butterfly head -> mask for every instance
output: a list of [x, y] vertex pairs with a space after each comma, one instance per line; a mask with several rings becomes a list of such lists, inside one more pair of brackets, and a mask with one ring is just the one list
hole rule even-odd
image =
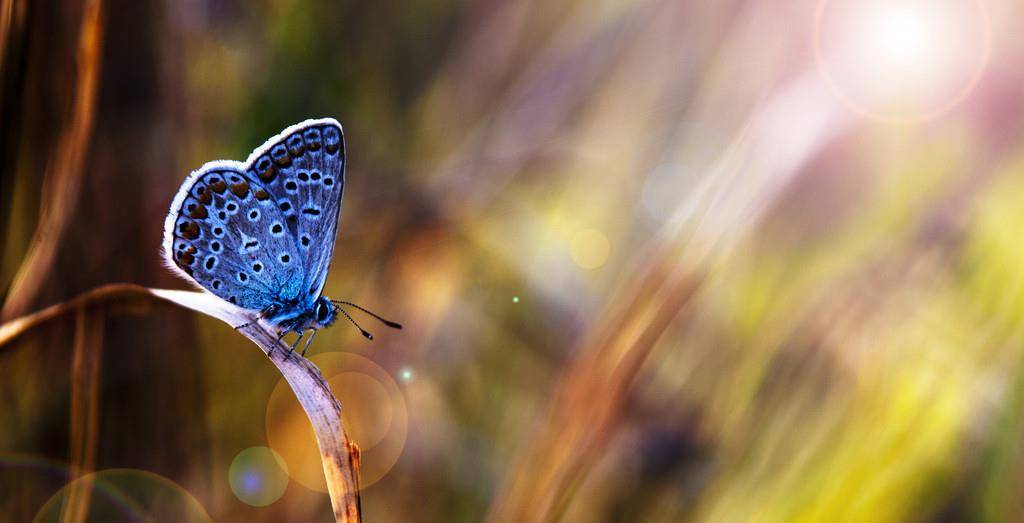
[[314, 307], [313, 314], [313, 318], [317, 328], [324, 328], [329, 326], [336, 320], [338, 308], [326, 297], [322, 296], [317, 301]]

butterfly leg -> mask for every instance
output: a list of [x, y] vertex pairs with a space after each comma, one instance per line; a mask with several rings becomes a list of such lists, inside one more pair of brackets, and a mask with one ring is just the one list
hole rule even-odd
[[290, 327], [288, 328], [284, 328], [278, 332], [278, 335], [274, 345], [268, 353], [268, 356], [272, 355], [275, 349], [280, 343], [282, 338], [290, 331]]
[[305, 355], [307, 350], [318, 331], [318, 330], [314, 329], [312, 333], [308, 339], [301, 353], [301, 354], [304, 358]]
[[296, 347], [304, 336], [304, 332], [302, 331], [296, 331], [299, 335], [298, 337], [292, 345], [287, 355], [286, 356], [286, 360], [290, 358]]

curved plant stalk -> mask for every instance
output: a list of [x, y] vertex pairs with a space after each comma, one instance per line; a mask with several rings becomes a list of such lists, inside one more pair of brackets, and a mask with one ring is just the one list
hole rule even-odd
[[8, 319], [25, 313], [45, 281], [56, 258], [57, 250], [77, 203], [87, 151], [92, 135], [99, 80], [102, 35], [104, 30], [102, 0], [88, 0], [84, 4], [76, 58], [76, 82], [73, 93], [71, 114], [63, 130], [54, 156], [47, 168], [39, 221], [28, 251], [13, 281], [5, 302], [0, 309], [0, 319]]
[[[338, 522], [360, 522], [359, 449], [349, 438], [343, 426], [340, 405], [317, 367], [297, 353], [287, 357], [289, 347], [278, 340], [276, 335], [262, 323], [252, 323], [237, 329], [262, 349], [288, 382], [311, 422], [317, 439], [333, 511]], [[46, 321], [88, 307], [119, 305], [136, 305], [150, 303], [155, 300], [166, 301], [212, 316], [233, 326], [244, 325], [251, 321], [251, 313], [233, 306], [207, 293], [190, 291], [151, 289], [131, 284], [116, 284], [97, 288], [72, 299], [31, 314], [0, 324], [0, 347]]]
[[80, 307], [75, 314], [75, 329], [71, 371], [70, 446], [68, 462], [71, 472], [71, 484], [66, 502], [62, 505], [60, 521], [68, 523], [81, 523], [87, 520], [91, 498], [93, 481], [89, 475], [94, 471], [98, 442], [98, 414], [100, 379], [100, 363], [102, 358], [104, 317], [98, 313]]

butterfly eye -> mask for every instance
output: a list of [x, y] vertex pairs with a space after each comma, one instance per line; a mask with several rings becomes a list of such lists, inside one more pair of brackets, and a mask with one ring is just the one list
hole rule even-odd
[[328, 318], [330, 311], [329, 307], [322, 301], [318, 301], [316, 309], [316, 317], [317, 321], [322, 323]]

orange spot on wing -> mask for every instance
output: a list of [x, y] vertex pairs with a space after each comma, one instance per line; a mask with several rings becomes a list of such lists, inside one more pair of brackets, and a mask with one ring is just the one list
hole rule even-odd
[[194, 222], [184, 222], [179, 225], [179, 231], [183, 237], [192, 240], [197, 239], [200, 233], [199, 226]]
[[276, 170], [273, 165], [268, 163], [268, 167], [259, 173], [260, 179], [265, 182], [269, 182], [273, 180], [276, 176]]
[[231, 190], [233, 194], [240, 198], [244, 198], [249, 190], [249, 183], [242, 181], [231, 186]]

